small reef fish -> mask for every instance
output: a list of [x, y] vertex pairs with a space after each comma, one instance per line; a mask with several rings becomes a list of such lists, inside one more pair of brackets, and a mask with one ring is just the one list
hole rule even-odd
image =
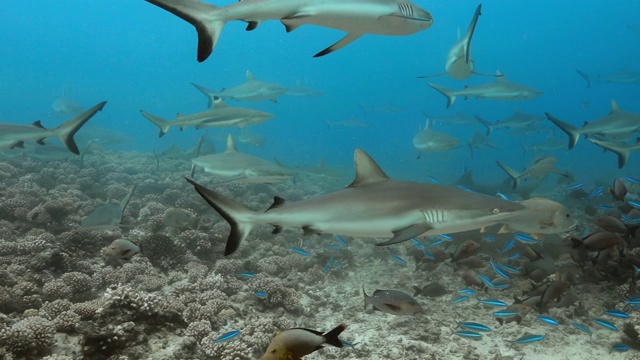
[[537, 320], [543, 321], [543, 322], [551, 325], [558, 326], [559, 324], [559, 322], [555, 319], [548, 315], [541, 315], [539, 316], [538, 316]]
[[514, 345], [517, 344], [526, 344], [540, 341], [544, 339], [546, 337], [543, 335], [526, 335], [514, 340], [509, 341], [512, 343], [512, 344], [509, 349]]
[[613, 309], [611, 310], [607, 310], [602, 313], [617, 318], [629, 318], [630, 316], [629, 314], [625, 312], [620, 310]]
[[290, 250], [296, 253], [305, 257], [310, 257], [311, 255], [309, 252], [301, 248], [297, 247], [290, 247]]
[[114, 260], [121, 264], [125, 262], [130, 260], [133, 256], [141, 252], [141, 250], [139, 246], [128, 240], [124, 239], [117, 239], [112, 242], [107, 248], [104, 253], [104, 256], [109, 260]]
[[482, 337], [482, 334], [481, 334], [477, 332], [466, 330], [462, 330], [460, 331], [456, 331], [452, 333], [452, 335], [456, 335], [462, 337], [476, 339], [478, 339]]
[[615, 325], [608, 321], [603, 319], [597, 318], [593, 318], [591, 321], [605, 328], [609, 329], [613, 331], [619, 331], [619, 330]]
[[235, 273], [236, 277], [249, 278], [251, 279], [256, 278], [256, 275], [250, 272], [246, 271], [240, 271]]
[[485, 325], [479, 323], [473, 322], [456, 322], [458, 327], [460, 327], [477, 331], [482, 331], [487, 332], [492, 331], [490, 330], [492, 329]]
[[454, 304], [460, 303], [469, 299], [469, 296], [467, 295], [463, 295], [453, 300], [452, 301], [451, 303]]
[[407, 261], [403, 259], [397, 255], [391, 255], [390, 258], [395, 262], [403, 266], [405, 266], [407, 265]]
[[575, 322], [571, 322], [570, 325], [579, 330], [589, 335], [590, 336], [592, 336], [592, 332], [590, 328], [583, 324]]
[[263, 299], [267, 299], [268, 297], [268, 296], [267, 292], [263, 290], [258, 290], [260, 291], [256, 291], [255, 294], [258, 298]]
[[483, 304], [485, 305], [497, 307], [504, 307], [508, 306], [508, 304], [502, 301], [495, 299], [478, 299], [478, 302]]
[[371, 304], [375, 310], [394, 315], [412, 315], [422, 311], [420, 304], [411, 296], [403, 292], [395, 290], [377, 290], [370, 296], [368, 296], [363, 287], [364, 307], [366, 311], [367, 305]]
[[612, 351], [625, 352], [629, 350], [630, 348], [629, 346], [623, 343], [617, 343], [612, 345], [611, 350]]
[[240, 334], [240, 331], [236, 330], [228, 332], [227, 332], [223, 334], [212, 342], [217, 343], [228, 341], [236, 337]]
[[324, 333], [314, 330], [302, 328], [292, 328], [275, 334], [261, 360], [280, 360], [284, 359], [291, 360], [299, 360], [303, 357], [312, 353], [322, 348], [325, 343], [340, 348], [344, 347], [344, 344], [338, 337], [348, 326], [341, 324], [328, 332]]

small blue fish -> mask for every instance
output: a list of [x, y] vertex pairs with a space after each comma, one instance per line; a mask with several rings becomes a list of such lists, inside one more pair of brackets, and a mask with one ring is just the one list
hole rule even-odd
[[640, 202], [634, 201], [627, 201], [628, 204], [631, 205], [636, 208], [640, 209]]
[[347, 341], [342, 339], [339, 339], [343, 346], [346, 347], [353, 347], [358, 344], [359, 344], [359, 342], [353, 343]]
[[476, 296], [477, 294], [477, 292], [473, 290], [468, 288], [463, 288], [465, 289], [458, 290], [458, 293], [461, 293], [466, 294], [472, 296]]
[[301, 248], [297, 247], [290, 247], [290, 251], [291, 250], [296, 253], [305, 257], [308, 257], [312, 255], [307, 251]]
[[483, 236], [481, 239], [482, 241], [491, 242], [495, 241], [496, 239], [494, 235], [490, 235], [486, 236]]
[[574, 190], [580, 188], [585, 184], [583, 183], [580, 183], [573, 185], [566, 188], [566, 190]]
[[471, 189], [465, 186], [461, 185], [457, 185], [456, 187], [465, 191], [470, 192], [474, 192]]
[[591, 228], [588, 227], [584, 228], [580, 234], [581, 239], [582, 238], [587, 237], [585, 236], [589, 233], [590, 229]]
[[613, 344], [610, 352], [612, 351], [625, 352], [629, 350], [630, 348], [629, 346], [623, 343], [616, 343], [614, 344]]
[[411, 241], [415, 246], [418, 249], [424, 249], [424, 245], [416, 238], [411, 239]]
[[514, 237], [521, 242], [527, 244], [542, 244], [542, 239], [540, 240], [536, 239], [531, 236], [527, 234], [521, 233], [518, 233], [514, 234]]
[[608, 321], [603, 319], [597, 318], [592, 318], [591, 321], [601, 326], [614, 331], [619, 331], [619, 330], [615, 325]]
[[526, 344], [540, 341], [544, 339], [546, 337], [543, 335], [525, 335], [515, 340], [511, 340], [512, 345], [511, 346], [515, 345], [516, 344]]
[[633, 296], [627, 299], [626, 298], [625, 304], [631, 306], [636, 305], [640, 305], [640, 296]]
[[344, 247], [348, 247], [348, 244], [345, 240], [345, 239], [338, 235], [334, 235], [335, 239]]
[[617, 208], [611, 205], [601, 205], [598, 207], [600, 210], [604, 210], [606, 211], [610, 210], [614, 210]]
[[249, 278], [251, 279], [256, 278], [256, 275], [250, 272], [246, 271], [240, 271], [235, 273], [235, 275], [238, 277]]
[[466, 330], [462, 330], [460, 331], [456, 331], [452, 333], [452, 335], [456, 335], [461, 337], [472, 338], [477, 339], [482, 337], [482, 334], [481, 334], [477, 332]]
[[464, 295], [452, 300], [451, 304], [452, 303], [455, 304], [460, 303], [468, 299], [469, 297], [468, 295]]
[[504, 253], [510, 250], [515, 244], [515, 239], [511, 239], [501, 248], [500, 253]]
[[403, 266], [405, 266], [407, 265], [407, 261], [403, 259], [397, 255], [390, 255], [390, 258], [395, 262]]
[[639, 184], [640, 184], [640, 180], [630, 177], [625, 177], [625, 181], [626, 180], [632, 183]]
[[437, 234], [436, 237], [445, 241], [449, 241], [450, 242], [454, 240], [451, 236], [444, 234]]
[[508, 306], [508, 304], [502, 301], [495, 299], [478, 299], [478, 302], [483, 304], [486, 305], [497, 307], [504, 307]]
[[494, 263], [492, 259], [490, 259], [490, 264], [494, 271], [500, 276], [506, 279], [510, 279], [510, 277], [501, 267], [501, 266], [495, 263]]
[[441, 239], [437, 239], [439, 240], [436, 240], [426, 245], [426, 247], [432, 247], [437, 246], [443, 243], [445, 241]]
[[491, 314], [496, 317], [511, 317], [521, 315], [519, 314], [521, 313], [512, 311], [506, 310], [502, 310], [494, 312]]
[[517, 252], [507, 257], [507, 259], [512, 260], [518, 259], [520, 257], [520, 253]]
[[428, 176], [428, 178], [432, 183], [436, 184], [440, 184], [441, 182], [436, 178], [432, 176]]
[[558, 326], [559, 324], [559, 322], [555, 319], [548, 315], [542, 315], [538, 316], [537, 320], [539, 320], [551, 325]]
[[590, 328], [583, 324], [575, 322], [571, 322], [570, 325], [579, 330], [591, 336], [592, 334], [592, 332]]
[[500, 267], [510, 273], [516, 274], [520, 274], [521, 272], [520, 270], [516, 268], [506, 264], [501, 264], [503, 263], [499, 264]]
[[497, 192], [496, 195], [497, 196], [504, 200], [509, 201], [511, 201], [511, 199], [506, 195], [500, 192]]
[[459, 328], [460, 327], [478, 331], [481, 331], [488, 332], [492, 330], [489, 327], [479, 323], [471, 322], [456, 322]]
[[489, 287], [493, 288], [495, 286], [491, 280], [486, 276], [482, 274], [478, 274], [477, 276]]
[[607, 310], [602, 313], [617, 318], [629, 318], [630, 316], [629, 314], [623, 311], [615, 309], [611, 309], [613, 310]]
[[422, 249], [422, 251], [425, 257], [433, 261], [437, 260], [436, 259], [434, 255], [432, 253], [425, 249]]
[[255, 294], [258, 298], [263, 299], [269, 298], [267, 292], [263, 290], [258, 290], [260, 291], [256, 291]]
[[240, 334], [240, 331], [236, 330], [228, 332], [227, 332], [223, 334], [219, 337], [217, 339], [213, 340], [214, 343], [218, 343], [223, 342], [230, 340], [234, 338]]
[[594, 190], [590, 193], [589, 192], [588, 198], [591, 199], [595, 197], [600, 196], [603, 192], [603, 186], [600, 186]]

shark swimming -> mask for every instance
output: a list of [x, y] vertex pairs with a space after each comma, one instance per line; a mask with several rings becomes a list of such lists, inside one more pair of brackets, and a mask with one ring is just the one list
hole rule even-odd
[[618, 168], [620, 169], [624, 167], [629, 157], [631, 152], [636, 151], [640, 151], [640, 138], [637, 138], [634, 144], [628, 145], [628, 144], [606, 141], [599, 140], [590, 138], [589, 141], [596, 145], [602, 147], [606, 151], [610, 151], [614, 153], [618, 156]]
[[316, 57], [323, 56], [345, 47], [365, 34], [392, 35], [410, 35], [429, 28], [434, 23], [430, 13], [407, 0], [245, 0], [222, 7], [195, 0], [145, 0], [148, 2], [176, 15], [194, 26], [198, 35], [197, 61], [202, 62], [209, 57], [215, 47], [223, 27], [228, 21], [239, 20], [247, 23], [246, 31], [255, 30], [264, 20], [280, 20], [288, 33], [305, 24], [310, 24], [348, 32], [345, 36], [337, 42], [314, 55]]
[[376, 245], [389, 245], [409, 240], [417, 236], [460, 232], [477, 229], [506, 221], [520, 210], [525, 209], [523, 205], [495, 197], [435, 184], [399, 181], [389, 178], [378, 164], [364, 150], [356, 149], [354, 156], [356, 175], [352, 183], [344, 189], [294, 202], [289, 202], [276, 196], [272, 205], [264, 212], [257, 212], [192, 180], [186, 179], [210, 206], [232, 226], [226, 245], [224, 255], [233, 254], [257, 224], [270, 224], [274, 226], [273, 234], [281, 232], [284, 227], [302, 228], [306, 235], [325, 233], [361, 237], [389, 239]]
[[[475, 11], [464, 38], [458, 40], [449, 51], [445, 65], [445, 72], [437, 75], [419, 76], [417, 78], [422, 78], [433, 77], [443, 75], [447, 75], [455, 79], [463, 80], [468, 78], [474, 74], [474, 62], [471, 57], [471, 53], [470, 48], [472, 39], [478, 19], [481, 14], [481, 4], [479, 4]], [[459, 29], [458, 31], [458, 39], [459, 37]]]
[[490, 83], [467, 87], [461, 90], [452, 90], [430, 83], [427, 84], [447, 98], [447, 108], [451, 107], [457, 97], [482, 99], [509, 101], [531, 100], [544, 94], [540, 91], [525, 85], [510, 81], [499, 71], [497, 71], [497, 76], [495, 81]]
[[431, 129], [431, 124], [430, 119], [427, 118], [424, 130], [420, 128], [418, 133], [412, 139], [413, 146], [419, 151], [418, 160], [423, 152], [432, 152], [449, 150], [458, 147], [460, 143], [460, 140], [448, 134]]
[[239, 101], [243, 100], [252, 101], [269, 100], [273, 102], [277, 102], [277, 97], [281, 95], [287, 94], [288, 90], [287, 88], [277, 84], [256, 79], [251, 72], [247, 70], [246, 73], [246, 81], [238, 86], [222, 90], [218, 92], [194, 83], [191, 84], [208, 98], [208, 107], [213, 107], [216, 98], [220, 98], [225, 99], [230, 98]]
[[142, 115], [154, 124], [160, 129], [159, 138], [167, 133], [170, 127], [177, 127], [181, 130], [187, 127], [193, 126], [197, 129], [208, 127], [234, 127], [243, 128], [247, 126], [261, 123], [273, 118], [272, 114], [252, 109], [236, 107], [229, 107], [219, 98], [214, 101], [214, 107], [202, 112], [189, 115], [178, 115], [176, 120], [169, 121], [141, 110], [140, 111]]
[[631, 84], [640, 84], [640, 72], [631, 70], [626, 67], [624, 67], [619, 70], [611, 73], [603, 74], [592, 76], [580, 70], [576, 70], [578, 74], [586, 80], [587, 84], [587, 88], [591, 87], [593, 82], [602, 83], [608, 83]]
[[68, 150], [77, 155], [81, 154], [73, 137], [79, 129], [98, 112], [102, 110], [106, 103], [105, 100], [53, 129], [46, 129], [39, 120], [30, 125], [20, 125], [16, 124], [0, 123], [0, 148], [6, 148], [11, 149], [24, 147], [24, 142], [32, 141], [44, 146], [46, 138], [53, 137], [57, 138]]
[[548, 174], [552, 172], [567, 178], [571, 178], [571, 174], [555, 169], [554, 167], [557, 162], [557, 158], [550, 156], [541, 156], [536, 158], [529, 164], [527, 166], [523, 172], [519, 172], [507, 166], [499, 161], [496, 161], [497, 165], [510, 177], [513, 179], [513, 189], [515, 190], [522, 181], [533, 179], [542, 179]]
[[598, 135], [606, 137], [631, 134], [640, 131], [640, 113], [635, 113], [621, 110], [615, 100], [611, 100], [612, 110], [606, 115], [590, 123], [587, 122], [580, 128], [565, 122], [548, 113], [545, 113], [548, 119], [569, 136], [568, 150], [574, 148], [578, 141], [580, 135]]
[[101, 206], [84, 218], [82, 220], [80, 226], [89, 230], [107, 230], [120, 225], [125, 210], [129, 203], [131, 198], [135, 192], [136, 186], [133, 186], [123, 199], [121, 200], [119, 204], [107, 203]]

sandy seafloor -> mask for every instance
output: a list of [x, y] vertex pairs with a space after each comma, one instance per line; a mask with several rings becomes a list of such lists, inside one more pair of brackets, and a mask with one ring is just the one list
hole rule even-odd
[[[349, 325], [341, 338], [357, 345], [352, 348], [326, 348], [305, 359], [554, 359], [640, 359], [640, 352], [610, 353], [611, 344], [619, 342], [623, 334], [594, 325], [589, 319], [600, 316], [604, 305], [621, 307], [622, 286], [604, 281], [595, 283], [578, 280], [569, 290], [579, 301], [566, 308], [553, 308], [548, 312], [562, 323], [556, 328], [535, 320], [537, 315], [532, 311], [521, 324], [511, 323], [500, 326], [490, 312], [497, 310], [478, 304], [474, 298], [455, 305], [450, 302], [464, 286], [457, 266], [445, 261], [432, 270], [416, 269], [414, 245], [409, 242], [384, 248], [373, 246], [373, 240], [347, 238], [349, 247], [330, 251], [324, 246], [338, 243], [329, 234], [303, 239], [299, 229], [287, 230], [278, 235], [271, 235], [271, 226], [258, 226], [234, 256], [221, 257], [229, 227], [182, 178], [189, 173], [189, 159], [161, 159], [159, 171], [151, 154], [109, 152], [89, 152], [81, 169], [78, 158], [45, 162], [17, 157], [0, 161], [0, 359], [205, 359], [238, 360], [259, 358], [276, 330], [294, 326], [326, 331], [341, 323]], [[349, 183], [347, 177], [339, 182], [316, 179], [270, 185], [221, 184], [214, 188], [255, 209], [267, 209], [275, 194], [291, 201], [322, 193]], [[415, 316], [396, 316], [363, 309], [362, 286], [370, 294], [376, 289], [394, 289], [413, 294], [413, 286], [423, 286], [433, 282], [443, 284], [450, 293], [438, 298], [416, 297], [425, 311]], [[89, 231], [79, 227], [80, 220], [106, 201], [118, 202], [134, 183], [138, 187], [124, 215], [123, 227], [100, 231]], [[102, 254], [107, 245], [122, 237], [141, 245], [143, 253], [118, 268], [106, 264]], [[493, 328], [478, 341], [450, 335], [456, 321], [476, 321]], [[479, 291], [481, 298], [497, 298], [511, 303], [530, 283], [523, 275], [515, 275], [512, 289]], [[171, 228], [163, 214], [171, 207], [187, 209], [201, 220]], [[499, 237], [495, 243], [483, 243], [480, 255], [487, 265], [477, 271], [493, 277], [488, 261], [509, 237]], [[554, 249], [557, 268], [569, 261], [560, 238], [551, 236], [545, 240], [545, 248]], [[510, 347], [510, 341], [526, 334], [545, 334], [544, 341]], [[214, 344], [213, 339], [230, 330], [240, 330], [240, 335], [230, 341]], [[577, 320], [593, 329], [592, 338], [568, 325]], [[640, 324], [640, 315], [636, 310], [628, 320], [608, 319], [621, 328], [625, 322]], [[323, 272], [323, 267], [331, 256], [344, 267]], [[455, 241], [448, 251], [467, 238], [480, 238], [477, 233], [454, 235]], [[289, 247], [301, 245], [313, 255], [305, 257], [291, 251]], [[251, 271], [258, 276], [254, 279], [237, 278], [237, 271]], [[195, 179], [210, 187], [215, 180], [199, 173]], [[407, 265], [398, 264], [389, 258], [393, 253], [409, 261]], [[264, 289], [270, 296], [269, 300], [260, 299], [253, 293]], [[527, 260], [519, 260], [514, 264], [521, 266]]]

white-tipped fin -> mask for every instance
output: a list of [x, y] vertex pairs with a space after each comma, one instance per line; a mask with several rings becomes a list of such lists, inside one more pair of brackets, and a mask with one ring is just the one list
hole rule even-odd
[[225, 153], [234, 152], [238, 152], [235, 142], [231, 134], [229, 134], [227, 140], [227, 149], [226, 147]]
[[321, 51], [314, 55], [314, 57], [320, 57], [326, 55], [330, 53], [338, 50], [348, 45], [362, 36], [362, 34], [354, 33], [349, 33], [338, 41], [329, 47]]

